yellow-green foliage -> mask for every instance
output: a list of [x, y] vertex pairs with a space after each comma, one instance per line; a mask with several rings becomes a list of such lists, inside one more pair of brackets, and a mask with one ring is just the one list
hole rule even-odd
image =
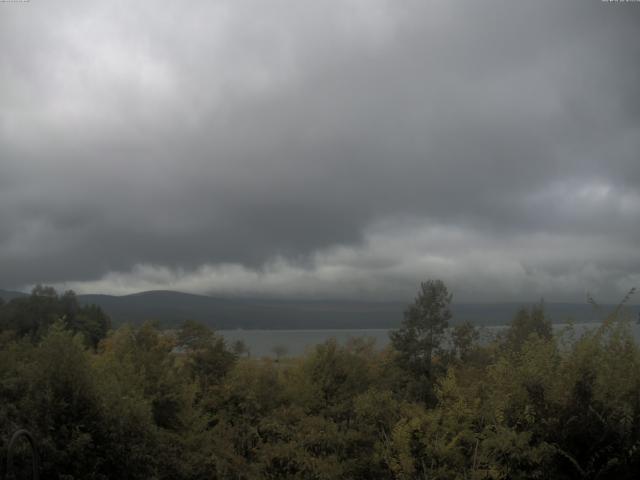
[[[44, 478], [88, 479], [469, 479], [632, 479], [640, 472], [640, 351], [623, 317], [608, 318], [599, 329], [580, 335], [571, 329], [553, 338], [542, 311], [518, 314], [510, 330], [490, 344], [479, 347], [471, 325], [458, 332], [462, 340], [433, 357], [432, 372], [440, 372], [434, 379], [404, 368], [393, 348], [379, 352], [369, 341], [357, 340], [343, 346], [328, 340], [300, 358], [264, 359], [237, 356], [213, 331], [191, 322], [174, 332], [165, 332], [150, 324], [111, 331], [95, 349], [64, 321], [53, 322], [35, 336], [0, 335], [0, 430], [5, 436], [20, 425], [32, 429], [40, 443]], [[433, 397], [424, 402], [413, 393], [413, 382], [424, 382], [428, 377]]]

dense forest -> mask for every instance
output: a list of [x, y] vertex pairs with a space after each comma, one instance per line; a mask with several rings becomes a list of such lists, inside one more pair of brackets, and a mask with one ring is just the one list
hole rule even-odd
[[391, 345], [382, 351], [365, 338], [342, 345], [330, 340], [299, 358], [255, 358], [248, 355], [242, 344], [228, 345], [208, 327], [189, 320], [170, 332], [150, 323], [113, 329], [107, 315], [97, 306], [80, 306], [72, 291], [61, 295], [49, 287], [37, 287], [30, 296], [0, 303], [0, 439], [3, 455], [10, 434], [18, 428], [28, 428], [38, 440], [43, 479], [632, 479], [640, 475], [640, 350], [633, 337], [622, 305], [604, 317], [600, 327], [579, 335], [571, 327], [554, 335], [542, 305], [516, 312], [508, 329], [489, 343], [479, 343], [477, 329], [472, 324], [455, 324], [450, 309], [451, 296], [443, 283], [436, 280], [422, 283], [414, 303], [406, 309], [401, 327], [391, 334]]

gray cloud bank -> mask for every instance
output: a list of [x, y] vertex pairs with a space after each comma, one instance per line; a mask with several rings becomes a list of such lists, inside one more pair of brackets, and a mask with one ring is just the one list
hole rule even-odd
[[193, 2], [34, 2], [0, 6], [0, 286], [19, 289], [40, 281], [85, 291], [123, 293], [152, 288], [173, 288], [196, 292], [317, 297], [407, 298], [424, 277], [443, 277], [461, 299], [512, 300], [544, 296], [550, 300], [582, 300], [586, 290], [613, 301], [640, 280], [640, 4], [592, 1], [538, 2], [475, 1], [455, 2], [340, 0], [319, 2], [230, 0]]

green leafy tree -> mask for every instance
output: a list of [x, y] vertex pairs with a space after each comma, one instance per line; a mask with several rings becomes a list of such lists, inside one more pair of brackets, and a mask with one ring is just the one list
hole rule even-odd
[[80, 333], [84, 339], [86, 345], [95, 348], [101, 340], [105, 338], [111, 327], [111, 320], [97, 305], [89, 305], [81, 306], [74, 292], [70, 290], [59, 296], [53, 287], [37, 285], [28, 297], [16, 298], [4, 305], [0, 305], [0, 330], [10, 332], [18, 338], [28, 338], [34, 342], [38, 342], [47, 332], [50, 327], [58, 320], [62, 321], [66, 328], [75, 333]]
[[276, 362], [278, 362], [287, 355], [288, 351], [287, 347], [283, 345], [277, 345], [272, 348], [272, 351], [276, 358]]
[[97, 347], [99, 342], [106, 337], [111, 327], [111, 320], [98, 305], [90, 305], [80, 306], [75, 292], [69, 290], [59, 297], [58, 301], [60, 305], [61, 317], [72, 331], [77, 332], [82, 334], [87, 345], [93, 348]]
[[477, 328], [471, 322], [465, 322], [454, 327], [451, 332], [451, 346], [454, 354], [459, 360], [464, 361], [468, 359], [479, 339], [480, 334]]
[[226, 374], [232, 369], [238, 358], [237, 354], [228, 349], [223, 338], [204, 325], [194, 321], [185, 321], [179, 330], [177, 339], [179, 347], [185, 350], [187, 368], [200, 386], [201, 391], [204, 395], [210, 387], [219, 385]]
[[250, 350], [247, 344], [242, 340], [237, 340], [232, 344], [232, 349], [233, 353], [237, 355], [239, 357], [243, 357], [241, 356], [246, 355], [248, 358], [250, 355]]
[[420, 289], [414, 302], [406, 309], [401, 327], [390, 334], [392, 344], [398, 355], [398, 360], [401, 366], [421, 383], [418, 394], [426, 400], [430, 395], [430, 384], [434, 379], [434, 355], [441, 350], [443, 338], [452, 316], [450, 309], [452, 297], [443, 281], [439, 280], [430, 280], [421, 283]]
[[516, 351], [520, 350], [528, 339], [533, 335], [546, 340], [550, 340], [553, 336], [553, 330], [550, 320], [546, 317], [544, 309], [544, 303], [542, 302], [529, 308], [521, 308], [516, 314], [510, 324], [505, 337], [505, 345], [509, 348]]

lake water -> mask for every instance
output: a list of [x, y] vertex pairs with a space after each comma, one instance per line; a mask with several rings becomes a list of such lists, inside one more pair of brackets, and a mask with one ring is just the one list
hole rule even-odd
[[[331, 338], [335, 338], [338, 343], [344, 344], [351, 338], [374, 338], [376, 347], [383, 348], [388, 345], [390, 329], [336, 329], [314, 330], [222, 330], [218, 331], [230, 345], [237, 340], [242, 340], [248, 347], [252, 356], [274, 356], [274, 348], [283, 346], [287, 355], [296, 356], [301, 355], [318, 344], [322, 343]], [[507, 328], [504, 326], [480, 327], [481, 341], [487, 342], [503, 329]], [[597, 323], [575, 324], [575, 331], [579, 334], [585, 330], [597, 327]], [[633, 323], [632, 328], [636, 340], [640, 341], [640, 325]], [[554, 330], [559, 331], [566, 327], [566, 324], [554, 324]]]

